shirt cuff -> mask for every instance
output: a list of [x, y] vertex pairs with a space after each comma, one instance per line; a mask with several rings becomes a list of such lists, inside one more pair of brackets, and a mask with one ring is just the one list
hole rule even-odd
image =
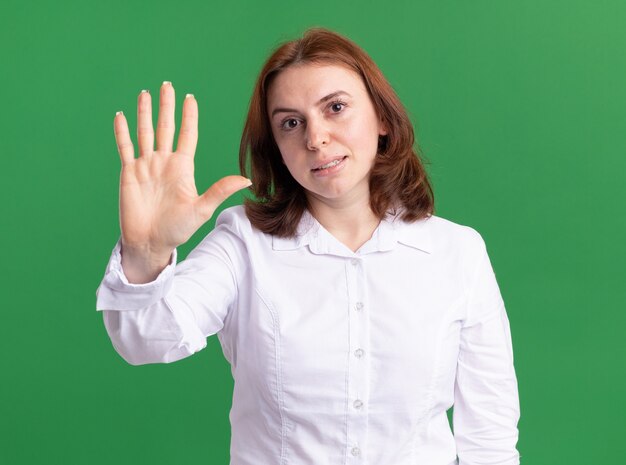
[[121, 261], [121, 238], [119, 238], [113, 250], [104, 277], [96, 292], [97, 299], [96, 306], [97, 311], [106, 310], [129, 311], [147, 307], [162, 299], [169, 291], [172, 285], [177, 258], [177, 250], [174, 249], [169, 263], [153, 281], [142, 284], [135, 284], [129, 282], [123, 271]]

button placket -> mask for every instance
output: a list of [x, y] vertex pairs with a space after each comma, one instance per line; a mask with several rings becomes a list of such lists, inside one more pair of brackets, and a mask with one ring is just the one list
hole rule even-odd
[[367, 298], [365, 286], [365, 270], [363, 261], [352, 257], [346, 267], [350, 306], [348, 315], [349, 321], [349, 338], [350, 356], [348, 362], [349, 373], [348, 377], [347, 404], [348, 411], [347, 438], [347, 445], [350, 456], [355, 459], [362, 458], [362, 449], [366, 445], [368, 420], [367, 409], [367, 402], [369, 394], [369, 363], [365, 354], [369, 344], [369, 314], [365, 311], [367, 307]]

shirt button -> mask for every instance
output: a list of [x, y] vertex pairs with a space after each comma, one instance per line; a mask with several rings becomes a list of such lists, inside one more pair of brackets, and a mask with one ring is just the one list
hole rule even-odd
[[362, 358], [364, 355], [364, 350], [362, 349], [356, 349], [354, 353], [355, 357], [360, 358]]
[[353, 447], [351, 450], [351, 454], [356, 457], [360, 455], [360, 449], [357, 447]]
[[359, 302], [361, 301], [357, 302], [356, 301], [355, 308], [358, 311], [362, 310], [364, 306], [363, 302]]
[[357, 410], [362, 408], [363, 407], [363, 403], [362, 401], [357, 399], [357, 400], [354, 401], [353, 406]]
[[351, 265], [356, 267], [358, 264], [358, 260], [356, 259], [351, 259]]

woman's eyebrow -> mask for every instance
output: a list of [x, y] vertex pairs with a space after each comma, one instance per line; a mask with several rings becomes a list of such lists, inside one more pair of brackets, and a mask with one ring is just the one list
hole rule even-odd
[[[319, 105], [340, 95], [345, 95], [351, 98], [351, 95], [345, 91], [339, 90], [325, 96], [320, 99], [316, 104]], [[296, 112], [299, 110], [287, 108], [275, 108], [270, 115], [272, 119], [277, 113], [286, 112]]]

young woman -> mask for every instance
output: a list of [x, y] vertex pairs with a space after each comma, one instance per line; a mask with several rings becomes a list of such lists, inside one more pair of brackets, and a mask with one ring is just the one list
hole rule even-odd
[[[415, 151], [412, 125], [395, 93], [370, 57], [350, 40], [326, 29], [311, 29], [300, 39], [285, 43], [272, 54], [261, 71], [251, 101], [240, 150], [242, 176], [225, 177], [199, 196], [194, 183], [193, 160], [197, 139], [197, 102], [187, 94], [177, 149], [173, 153], [175, 88], [166, 81], [161, 89], [155, 151], [149, 92], [141, 92], [138, 102], [138, 155], [136, 159], [124, 115], [116, 115], [114, 125], [122, 166], [120, 193], [121, 237], [115, 247], [97, 294], [97, 309], [103, 311], [105, 325], [116, 350], [131, 364], [173, 362], [205, 348], [207, 336], [217, 334], [234, 376], [231, 464], [365, 464], [378, 465], [519, 464], [517, 449], [519, 405], [508, 318], [482, 238], [476, 231], [433, 215], [433, 195], [425, 171]], [[188, 240], [231, 193], [249, 186], [255, 197], [244, 205], [227, 209], [217, 219], [215, 229], [180, 263], [176, 264], [176, 247]], [[453, 405], [453, 434], [445, 414]]]

